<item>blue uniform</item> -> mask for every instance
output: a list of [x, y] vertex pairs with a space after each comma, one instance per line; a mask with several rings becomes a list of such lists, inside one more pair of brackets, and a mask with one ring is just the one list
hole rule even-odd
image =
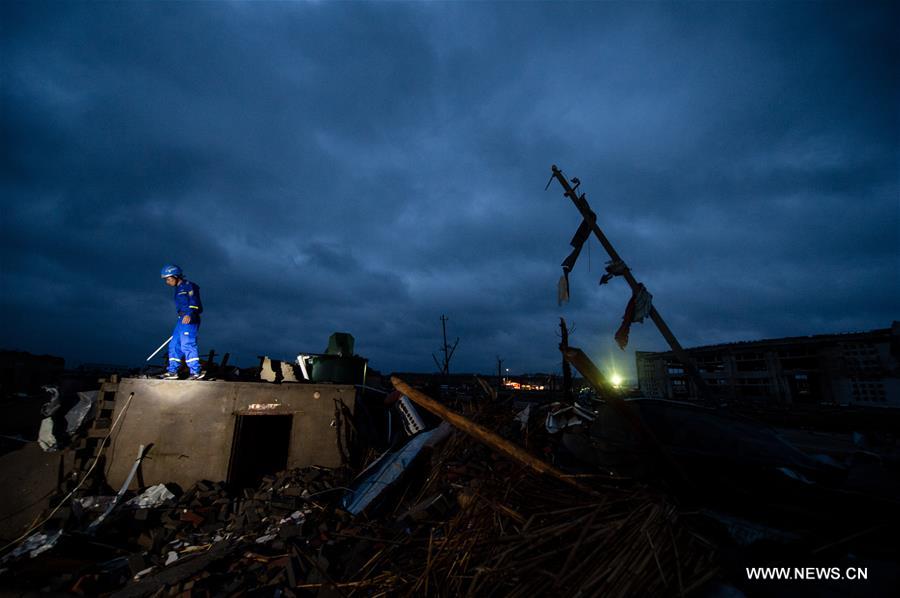
[[[200, 315], [203, 311], [199, 286], [192, 282], [183, 279], [175, 288], [174, 300], [178, 316], [173, 333], [173, 338], [169, 345], [169, 357], [168, 372], [177, 372], [183, 357], [192, 375], [200, 374], [200, 361], [197, 340], [197, 334], [200, 323]], [[185, 315], [190, 316], [189, 324], [183, 324], [182, 320]]]

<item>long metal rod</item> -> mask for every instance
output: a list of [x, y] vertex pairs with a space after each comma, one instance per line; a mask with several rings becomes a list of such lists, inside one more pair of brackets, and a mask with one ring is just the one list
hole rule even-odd
[[[584, 219], [591, 224], [592, 230], [595, 236], [614, 262], [624, 262], [596, 222], [596, 215], [591, 209], [584, 195], [579, 196], [571, 186], [564, 174], [556, 165], [552, 165], [552, 174], [560, 183], [564, 189], [564, 195], [572, 200]], [[690, 357], [684, 350], [655, 307], [651, 303], [650, 317], [662, 335], [668, 343], [677, 359], [684, 365], [686, 371], [693, 381], [701, 398], [705, 400], [709, 399], [708, 387]], [[638, 291], [639, 284], [632, 274], [630, 269], [625, 266], [623, 276], [629, 285], [633, 293]]]
[[159, 348], [150, 355], [145, 361], [149, 361], [155, 356], [172, 340], [173, 336], [169, 336], [159, 347]]

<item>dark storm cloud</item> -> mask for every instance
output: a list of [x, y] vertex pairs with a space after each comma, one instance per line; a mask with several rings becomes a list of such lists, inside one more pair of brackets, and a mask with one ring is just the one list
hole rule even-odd
[[[629, 294], [622, 280], [597, 288], [605, 256], [593, 240], [572, 275], [573, 302], [557, 308], [554, 285], [579, 216], [555, 183], [543, 193], [551, 162], [581, 179], [602, 225], [685, 345], [884, 327], [897, 317], [900, 220], [897, 9], [893, 4], [757, 3], [614, 4], [610, 3], [192, 3], [2, 4], [2, 263], [4, 346], [65, 355], [69, 361], [138, 362], [168, 334], [172, 307], [155, 273], [165, 261], [178, 261], [203, 288], [207, 311], [200, 344], [236, 354], [238, 362], [323, 349], [331, 331], [350, 330], [374, 368], [428, 370], [439, 342], [439, 315], [448, 314], [451, 338], [461, 337], [454, 369], [490, 371], [498, 354], [515, 370], [556, 370], [558, 316], [576, 324], [574, 340], [600, 360], [628, 371], [632, 357], [615, 349], [611, 339]], [[658, 332], [647, 325], [633, 327], [631, 349], [663, 349]]]

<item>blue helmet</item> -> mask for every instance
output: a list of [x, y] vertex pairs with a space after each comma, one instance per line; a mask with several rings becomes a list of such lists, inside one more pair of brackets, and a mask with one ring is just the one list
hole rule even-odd
[[174, 277], [178, 278], [182, 277], [182, 269], [178, 265], [172, 264], [167, 264], [162, 268], [161, 273], [161, 278]]

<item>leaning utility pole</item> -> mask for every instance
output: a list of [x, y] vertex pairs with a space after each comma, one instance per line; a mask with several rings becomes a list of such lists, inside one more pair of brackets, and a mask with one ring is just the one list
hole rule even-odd
[[[575, 190], [581, 182], [575, 179], [576, 187], [572, 187], [566, 177], [556, 165], [552, 165], [552, 178], [556, 178], [563, 187], [565, 196], [570, 198], [582, 216], [583, 220], [582, 226], [588, 226], [610, 257], [614, 264], [621, 264], [620, 272], [627, 282], [634, 294], [638, 293], [642, 286], [636, 279], [597, 224], [597, 216], [591, 209], [584, 193], [578, 195]], [[674, 355], [683, 364], [686, 373], [690, 376], [696, 387], [698, 393], [702, 399], [709, 400], [709, 393], [705, 382], [691, 359], [684, 350], [652, 303], [649, 312], [650, 317], [672, 349]]]
[[459, 341], [458, 337], [452, 346], [448, 345], [446, 331], [446, 323], [449, 319], [444, 315], [441, 316], [443, 339], [443, 345], [441, 350], [444, 356], [442, 362], [439, 362], [436, 356], [432, 354], [434, 360], [439, 369], [441, 374], [445, 376], [449, 374], [449, 364], [453, 354]]

